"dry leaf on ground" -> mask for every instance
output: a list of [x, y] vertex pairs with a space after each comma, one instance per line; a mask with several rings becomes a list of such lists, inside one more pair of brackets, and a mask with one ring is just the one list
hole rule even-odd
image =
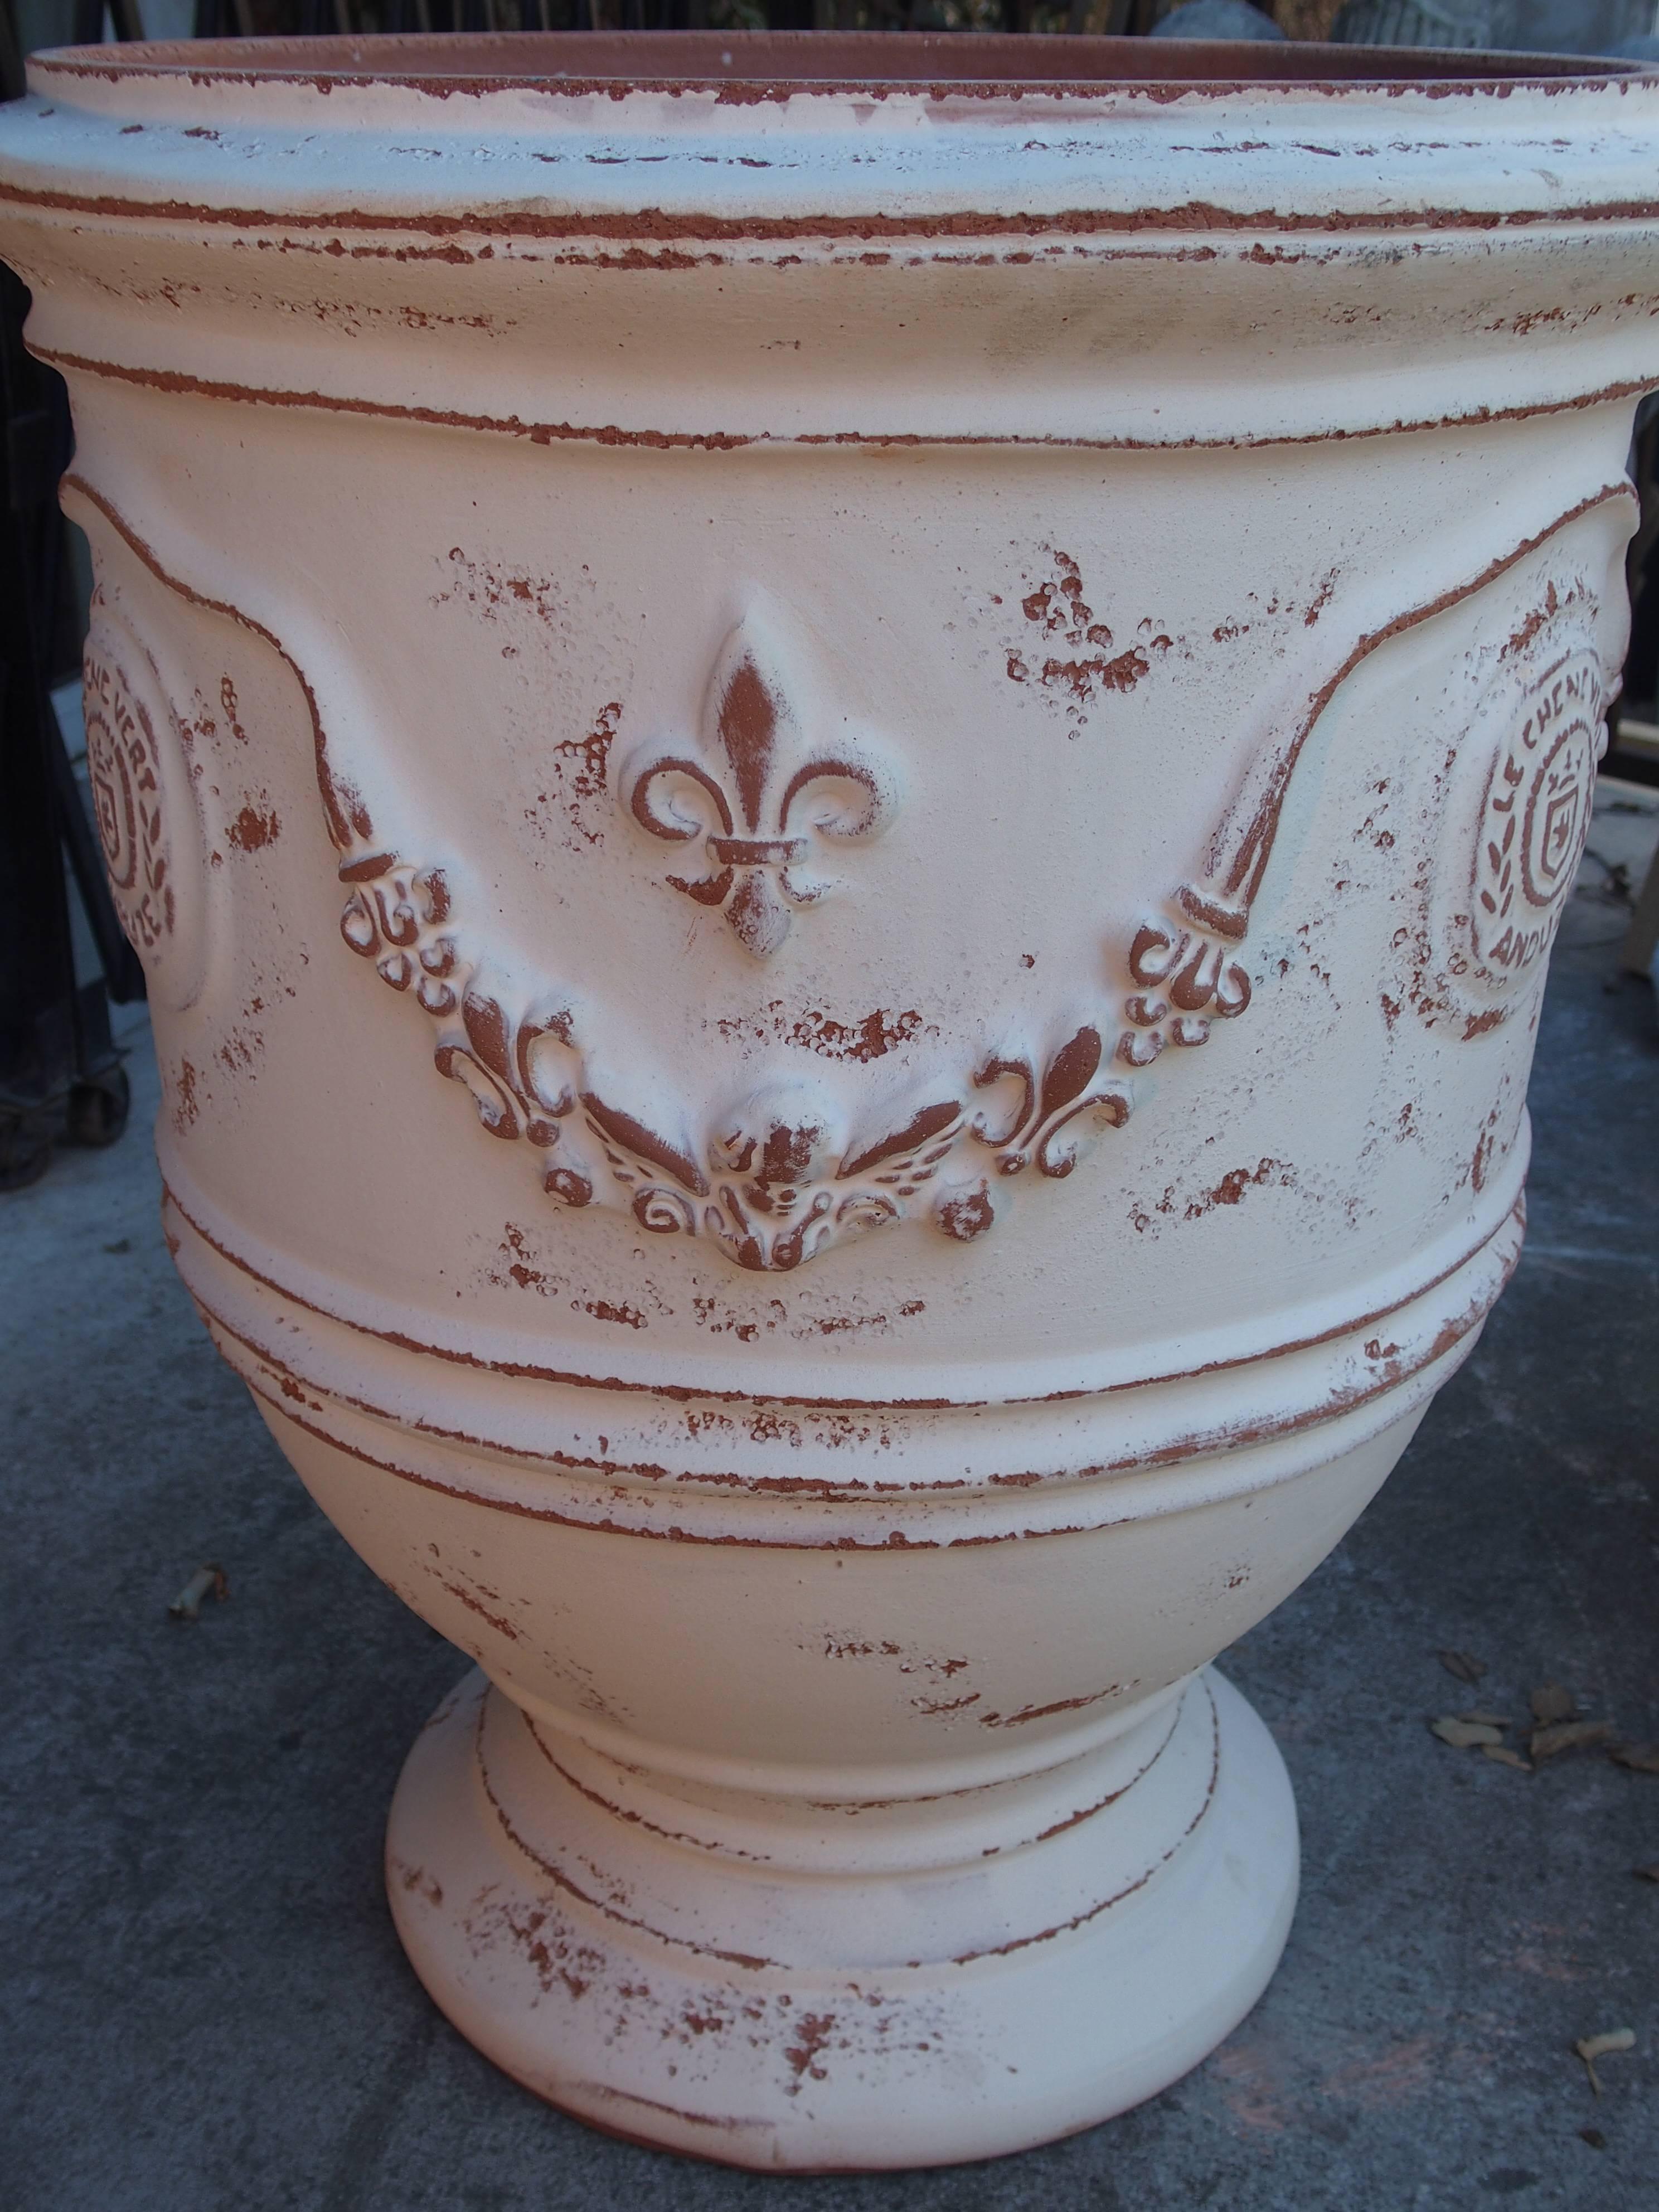
[[1488, 1671], [1486, 1665], [1468, 1652], [1446, 1648], [1437, 1653], [1440, 1662], [1448, 1673], [1471, 1686], [1477, 1685]]
[[1577, 1711], [1576, 1701], [1571, 1692], [1559, 1683], [1547, 1683], [1532, 1690], [1529, 1703], [1534, 1720], [1540, 1725], [1567, 1721], [1574, 1717]]
[[1442, 1741], [1458, 1748], [1502, 1744], [1502, 1729], [1490, 1723], [1465, 1719], [1452, 1716], [1443, 1716], [1431, 1723], [1431, 1732]]
[[1643, 1744], [1614, 1744], [1610, 1748], [1610, 1756], [1618, 1763], [1630, 1770], [1646, 1773], [1659, 1774], [1659, 1743]]
[[230, 1593], [228, 1578], [222, 1566], [210, 1563], [199, 1567], [167, 1608], [168, 1615], [174, 1620], [192, 1622], [198, 1619], [202, 1604], [210, 1595], [222, 1603]]
[[1485, 1743], [1480, 1747], [1485, 1757], [1493, 1761], [1527, 1773], [1534, 1771], [1533, 1765], [1519, 1753], [1501, 1744]]
[[1603, 2093], [1595, 2061], [1608, 2055], [1627, 2051], [1634, 2048], [1636, 2039], [1633, 2029], [1623, 2027], [1576, 2040], [1572, 2047], [1584, 2064], [1594, 2093], [1599, 2099]]
[[1612, 1735], [1611, 1724], [1604, 1721], [1572, 1721], [1533, 1729], [1528, 1745], [1534, 1761], [1542, 1761], [1564, 1751], [1605, 1743]]
[[1632, 1871], [1636, 1876], [1650, 1883], [1659, 1885], [1659, 1862], [1637, 1866]]

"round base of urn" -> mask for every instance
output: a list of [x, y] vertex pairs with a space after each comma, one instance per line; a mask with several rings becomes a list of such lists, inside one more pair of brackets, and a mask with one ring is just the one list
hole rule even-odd
[[757, 2170], [804, 2172], [905, 2167], [967, 2161], [1028, 2148], [1096, 2124], [1159, 2092], [1196, 2064], [1249, 2010], [1274, 1972], [1298, 1888], [1298, 1837], [1290, 1780], [1268, 1730], [1231, 1685], [1208, 1669], [1128, 1712], [1118, 1735], [1065, 1765], [988, 1788], [881, 1806], [824, 1803], [665, 1782], [607, 1759], [521, 1710], [475, 1673], [442, 1705], [410, 1752], [393, 1801], [387, 1839], [387, 1882], [398, 1933], [425, 1987], [465, 2037], [534, 2093], [598, 2127], [651, 2145]]

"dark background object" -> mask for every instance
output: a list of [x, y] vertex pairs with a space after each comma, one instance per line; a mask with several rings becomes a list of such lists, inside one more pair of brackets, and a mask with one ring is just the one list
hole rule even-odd
[[1270, 17], [1247, 0], [1184, 0], [1154, 25], [1151, 36], [1219, 40], [1283, 40], [1285, 34]]
[[[96, 844], [52, 704], [51, 688], [77, 670], [86, 616], [74, 588], [57, 487], [74, 449], [64, 380], [27, 353], [21, 335], [30, 295], [12, 272], [0, 264], [0, 786], [7, 801], [0, 811], [0, 1189], [16, 1188], [45, 1173], [58, 1137], [91, 1146], [112, 1143], [126, 1126], [129, 1084], [110, 1033], [109, 1005], [143, 996], [143, 973], [118, 926]], [[64, 859], [96, 946], [100, 973], [77, 978]]]
[[1656, 30], [1652, 0], [1347, 0], [1336, 15], [1330, 35], [1340, 43], [1599, 55], [1615, 52], [1624, 41], [1649, 36]]

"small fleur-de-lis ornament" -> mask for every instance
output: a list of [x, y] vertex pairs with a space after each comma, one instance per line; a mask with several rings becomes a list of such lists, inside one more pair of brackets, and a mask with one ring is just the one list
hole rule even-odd
[[807, 741], [783, 679], [777, 650], [752, 623], [734, 630], [719, 657], [705, 711], [702, 757], [667, 751], [649, 755], [624, 781], [624, 797], [635, 819], [656, 838], [700, 848], [706, 872], [669, 876], [669, 884], [701, 904], [720, 909], [740, 943], [757, 958], [769, 958], [789, 933], [793, 909], [814, 902], [831, 886], [806, 866], [816, 840], [850, 841], [871, 836], [884, 825], [893, 807], [890, 783], [860, 750], [847, 744], [820, 751]]

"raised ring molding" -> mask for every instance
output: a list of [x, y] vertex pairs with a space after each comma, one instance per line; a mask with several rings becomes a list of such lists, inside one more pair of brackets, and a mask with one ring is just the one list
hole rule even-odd
[[1168, 1455], [1199, 1454], [1170, 1470], [1127, 1465], [1059, 1482], [1033, 1494], [965, 1487], [957, 1493], [787, 1497], [781, 1514], [779, 1488], [759, 1478], [745, 1483], [746, 1496], [713, 1486], [701, 1491], [684, 1479], [657, 1490], [580, 1467], [507, 1463], [481, 1476], [477, 1443], [451, 1447], [339, 1400], [319, 1398], [276, 1355], [247, 1340], [200, 1299], [198, 1307], [221, 1354], [246, 1382], [290, 1458], [301, 1459], [304, 1449], [289, 1431], [405, 1486], [518, 1520], [682, 1546], [880, 1553], [1056, 1540], [1257, 1497], [1412, 1426], [1439, 1389], [1464, 1362], [1519, 1255], [1517, 1234], [1485, 1271], [1464, 1317], [1413, 1347], [1414, 1364], [1356, 1390], [1349, 1402], [1328, 1402], [1260, 1437], [1231, 1445], [1224, 1436], [1179, 1437]]
[[[788, 1498], [794, 1520], [823, 1518], [832, 1534], [852, 1507], [878, 1516], [883, 1542], [896, 1515], [918, 1541], [933, 1516], [983, 1516], [994, 1501], [1010, 1533], [1031, 1533], [1036, 1519], [1068, 1525], [1067, 1496], [1105, 1481], [1123, 1513], [1122, 1482], [1151, 1479], [1194, 1455], [1210, 1462], [1186, 1495], [1249, 1485], [1249, 1474], [1219, 1471], [1241, 1453], [1248, 1465], [1271, 1444], [1278, 1465], [1316, 1464], [1354, 1424], [1394, 1421], [1432, 1388], [1422, 1376], [1465, 1353], [1517, 1260], [1522, 1237], [1524, 1147], [1489, 1194], [1493, 1202], [1474, 1236], [1443, 1253], [1438, 1267], [1383, 1286], [1380, 1302], [1298, 1338], [1245, 1345], [1181, 1372], [1103, 1373], [1046, 1397], [945, 1395], [937, 1367], [917, 1375], [929, 1395], [823, 1399], [781, 1376], [771, 1394], [738, 1396], [715, 1385], [552, 1371], [517, 1358], [482, 1358], [313, 1304], [239, 1258], [170, 1187], [163, 1207], [176, 1264], [232, 1364], [277, 1409], [301, 1421], [323, 1421], [384, 1465], [389, 1449], [404, 1471], [422, 1454], [490, 1453], [508, 1494], [532, 1510], [542, 1475], [576, 1486], [584, 1515], [620, 1507], [679, 1526], [690, 1512], [726, 1517], [742, 1497]], [[870, 1468], [849, 1471], [842, 1451], [850, 1424], [872, 1448]], [[783, 1462], [777, 1468], [750, 1465], [756, 1444]], [[549, 1448], [549, 1420], [568, 1435], [568, 1449]], [[984, 1379], [1012, 1392], [1016, 1384], [994, 1372]], [[730, 1409], [712, 1423], [698, 1407]]]
[[[74, 55], [30, 58], [31, 91], [0, 154], [0, 208], [17, 265], [53, 272], [38, 295], [30, 342], [62, 368], [170, 395], [654, 453], [782, 446], [827, 450], [1247, 448], [1506, 422], [1606, 404], [1644, 392], [1655, 293], [1646, 240], [1657, 215], [1647, 143], [1656, 92], [1631, 69], [1429, 87], [1359, 82], [1279, 86], [1266, 102], [1245, 84], [895, 84], [682, 85], [638, 80], [522, 82], [350, 76], [363, 51], [218, 82], [175, 52], [107, 73]], [[805, 313], [805, 351], [752, 355], [762, 323]], [[1218, 407], [1211, 372], [1188, 373], [1221, 349], [1250, 405]], [[1491, 309], [1510, 289], [1548, 304], [1519, 323]], [[1007, 374], [1003, 332], [1022, 325], [1018, 374]], [[492, 162], [481, 172], [468, 133], [491, 133]]]
[[[469, 1331], [445, 1332], [416, 1310], [349, 1295], [336, 1279], [291, 1264], [275, 1274], [272, 1255], [250, 1251], [239, 1229], [192, 1182], [181, 1162], [163, 1145], [164, 1202], [179, 1248], [173, 1255], [187, 1281], [195, 1282], [189, 1251], [222, 1280], [236, 1279], [333, 1328], [432, 1361], [447, 1379], [434, 1387], [447, 1395], [459, 1370], [476, 1376], [481, 1407], [494, 1401], [501, 1380], [533, 1389], [545, 1384], [678, 1403], [697, 1401], [750, 1408], [763, 1420], [771, 1408], [797, 1407], [832, 1416], [1036, 1406], [1046, 1408], [1159, 1386], [1187, 1386], [1251, 1366], [1266, 1365], [1344, 1338], [1375, 1335], [1382, 1346], [1393, 1315], [1436, 1291], [1524, 1218], [1523, 1188], [1530, 1152], [1530, 1129], [1523, 1110], [1515, 1140], [1499, 1165], [1481, 1178], [1470, 1218], [1364, 1285], [1362, 1298], [1334, 1318], [1325, 1297], [1266, 1316], [1247, 1330], [1233, 1325], [1172, 1340], [1163, 1359], [1149, 1363], [1140, 1350], [1050, 1363], [975, 1361], [967, 1389], [949, 1366], [929, 1361], [904, 1377], [909, 1387], [895, 1389], [890, 1373], [842, 1366], [834, 1395], [822, 1389], [823, 1370], [814, 1362], [775, 1366], [763, 1384], [736, 1389], [700, 1373], [702, 1364], [665, 1366], [659, 1355], [616, 1352], [608, 1372], [548, 1364], [540, 1340], [526, 1332], [507, 1332], [488, 1352], [471, 1347]], [[425, 1418], [442, 1424], [435, 1400]], [[540, 1413], [528, 1416], [538, 1435]]]
[[270, 386], [242, 380], [211, 379], [161, 364], [139, 366], [64, 349], [32, 334], [30, 351], [65, 374], [90, 375], [169, 397], [191, 397], [279, 409], [303, 409], [414, 426], [492, 434], [539, 447], [569, 445], [716, 453], [775, 447], [857, 451], [1036, 450], [1083, 453], [1144, 452], [1174, 444], [1184, 450], [1231, 452], [1445, 429], [1467, 423], [1522, 422], [1540, 416], [1576, 412], [1645, 395], [1651, 385], [1648, 377], [1613, 380], [1585, 392], [1472, 410], [1403, 415], [1312, 432], [1288, 426], [1262, 432], [1194, 433], [1168, 439], [1132, 434], [1028, 433], [1017, 430], [917, 432], [899, 427], [874, 432], [848, 427], [823, 430], [635, 426], [609, 421], [526, 420], [517, 415], [441, 409], [316, 388]]
[[[817, 1805], [856, 1805], [858, 1835], [802, 1825], [791, 1832], [747, 1818], [726, 1794], [755, 1784], [754, 1770], [705, 1761], [680, 1767], [674, 1778], [697, 1790], [699, 1802], [677, 1796], [678, 1817], [691, 1816], [698, 1845], [803, 1874], [856, 1872], [859, 1856], [868, 1851], [884, 1873], [900, 1874], [937, 1863], [970, 1864], [993, 1845], [998, 1852], [1036, 1842], [1054, 1820], [1078, 1812], [1079, 1763], [1088, 1760], [1097, 1805], [1138, 1781], [1154, 1766], [1171, 1740], [1189, 1676], [1152, 1693], [1131, 1709], [1084, 1714], [1073, 1740], [1044, 1745], [1041, 1764], [1032, 1766], [1030, 1753], [1015, 1753], [1000, 1773], [981, 1757], [921, 1776], [903, 1767], [841, 1767], [830, 1772], [784, 1761], [770, 1765], [763, 1780], [770, 1795]], [[613, 1811], [625, 1808], [660, 1821], [669, 1802], [648, 1776], [629, 1771], [614, 1753], [627, 1749], [588, 1714], [572, 1729], [562, 1715], [538, 1714], [526, 1704], [524, 1713], [537, 1749], [579, 1788], [602, 1786]], [[903, 1810], [923, 1794], [963, 1800], [939, 1826], [939, 1859], [919, 1850]], [[652, 1747], [666, 1752], [669, 1765], [653, 1759], [658, 1774], [675, 1772], [672, 1747]]]
[[[1147, 1783], [1174, 1782], [1182, 1802], [1173, 1825], [1178, 1835], [1189, 1834], [1206, 1815], [1213, 1794], [1219, 1752], [1214, 1706], [1207, 1685], [1202, 1677], [1171, 1686], [1148, 1703], [1151, 1711], [1136, 1711], [1130, 1741], [1115, 1760], [1107, 1747], [1100, 1747], [1085, 1790], [1091, 1785], [1097, 1804], [1066, 1808], [1086, 1818], [1115, 1794], [1100, 1784], [1115, 1783], [1116, 1795]], [[1031, 1918], [1011, 1942], [974, 1948], [970, 1920], [933, 1930], [933, 1958], [904, 1957], [918, 1942], [918, 1932], [907, 1900], [874, 1905], [864, 1933], [865, 1955], [847, 1963], [913, 1970], [924, 1964], [958, 1966], [1023, 1948], [1052, 1932], [1056, 1905], [1061, 1916], [1086, 1921], [1119, 1896], [1141, 1886], [1164, 1856], [1164, 1838], [1159, 1837], [1126, 1868], [1103, 1857], [1097, 1838], [1085, 1838], [1069, 1872], [1078, 1893], [1052, 1891], [1032, 1901]], [[548, 1740], [553, 1730], [538, 1725], [529, 1709], [515, 1711], [509, 1701], [497, 1697], [486, 1706], [478, 1738], [480, 1771], [486, 1793], [507, 1830], [523, 1846], [523, 1832], [509, 1818], [509, 1805], [527, 1828], [538, 1810], [536, 1785], [556, 1759]], [[809, 1963], [812, 1910], [809, 1884], [791, 1896], [790, 1836], [779, 1822], [765, 1838], [771, 1847], [759, 1864], [780, 1881], [780, 1893], [770, 1901], [769, 1933], [774, 1950], [783, 1950], [786, 1959], [771, 1958], [758, 1963], [801, 1966]], [[957, 1809], [957, 1820], [935, 1830], [928, 1838], [936, 1856], [915, 1869], [933, 1880], [958, 1868], [965, 1871], [985, 1856], [1037, 1844], [1042, 1838], [1036, 1832], [991, 1844], [988, 1838], [997, 1833], [997, 1800], [994, 1795], [977, 1821], [968, 1805]], [[677, 1807], [678, 1815], [703, 1832], [696, 1838], [699, 1847], [734, 1870], [757, 1864], [752, 1845], [762, 1823], [748, 1822], [749, 1849], [731, 1833], [732, 1825], [704, 1806]], [[659, 1943], [679, 1943], [700, 1949], [701, 1931], [693, 1915], [662, 1916], [670, 1924], [653, 1926], [599, 1905], [602, 1915]], [[557, 1886], [566, 1893], [582, 1894], [576, 1878], [584, 1871], [580, 1848], [570, 1850], [574, 1838], [559, 1833], [556, 1824], [540, 1838], [537, 1855], [548, 1868], [569, 1873]], [[514, 1765], [526, 1768], [530, 1790], [514, 1789]], [[562, 1779], [576, 1790], [582, 1788], [568, 1765], [558, 1765]], [[587, 1761], [590, 1778], [611, 1780]], [[1196, 1735], [1182, 1758], [1181, 1735]], [[981, 1780], [975, 1790], [995, 1791], [998, 1784]], [[603, 1800], [597, 1809], [615, 1815], [615, 1804]], [[890, 1870], [901, 1877], [913, 1869], [902, 1864]], [[1068, 1778], [1074, 1791], [1082, 1778], [1074, 1772]], [[666, 1811], [659, 1795], [652, 1810]], [[1073, 1759], [1087, 1758], [1087, 1753], [1073, 1752]], [[1175, 1771], [1184, 1765], [1187, 1771], [1180, 1779]], [[644, 1826], [645, 1815], [629, 1826]]]

